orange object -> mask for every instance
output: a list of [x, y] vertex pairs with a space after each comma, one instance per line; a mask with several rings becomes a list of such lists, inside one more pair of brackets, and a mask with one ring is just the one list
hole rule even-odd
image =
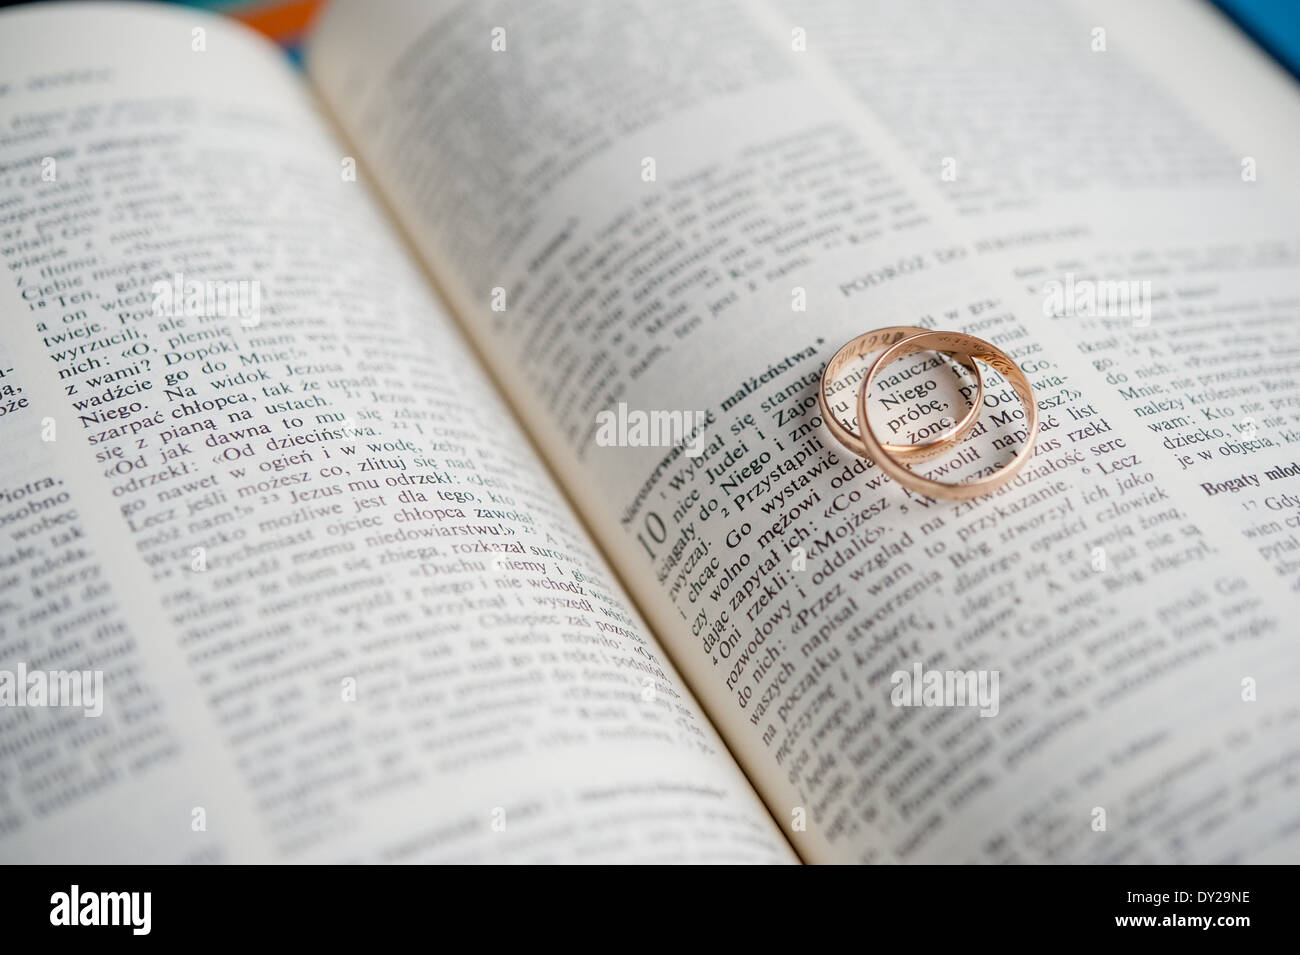
[[251, 9], [237, 9], [229, 11], [230, 16], [281, 42], [302, 35], [315, 14], [322, 4], [320, 0], [294, 0], [294, 2], [280, 3], [258, 6]]

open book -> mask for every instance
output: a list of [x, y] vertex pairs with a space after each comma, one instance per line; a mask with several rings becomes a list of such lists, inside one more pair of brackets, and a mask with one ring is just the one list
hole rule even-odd
[[[1293, 82], [1206, 4], [1018, 2], [341, 2], [315, 24], [304, 76], [242, 26], [179, 8], [97, 4], [14, 10], [0, 16], [0, 694], [0, 857], [7, 861], [1295, 862], [1300, 843], [1300, 98]], [[958, 329], [1011, 353], [1033, 382], [1043, 420], [1034, 458], [1006, 490], [959, 504], [914, 496], [835, 443], [817, 413], [820, 368], [852, 336], [886, 324]], [[917, 356], [892, 366], [872, 398], [876, 431], [904, 444], [973, 390], [940, 361]], [[915, 467], [924, 474], [972, 475], [1026, 440], [1014, 394], [985, 368], [980, 425], [955, 453]], [[846, 422], [855, 419], [852, 375], [830, 398]], [[690, 425], [667, 441], [655, 422]]]

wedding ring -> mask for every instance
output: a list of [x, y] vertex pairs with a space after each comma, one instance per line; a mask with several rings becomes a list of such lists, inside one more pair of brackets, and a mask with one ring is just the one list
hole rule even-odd
[[[867, 454], [887, 476], [909, 489], [934, 498], [966, 499], [987, 494], [1011, 481], [1033, 453], [1039, 425], [1038, 412], [1030, 382], [1018, 365], [1000, 349], [976, 337], [952, 331], [928, 331], [901, 340], [890, 346], [875, 360], [862, 383], [858, 399], [858, 419]], [[876, 437], [867, 416], [867, 398], [870, 386], [883, 369], [897, 359], [916, 352], [929, 350], [942, 351], [984, 362], [1005, 377], [1022, 402], [1025, 410], [1026, 439], [1022, 447], [1012, 460], [992, 474], [969, 483], [946, 483], [918, 475], [896, 459]]]
[[[827, 393], [838, 372], [851, 361], [890, 346], [910, 336], [925, 333], [927, 329], [911, 326], [891, 326], [881, 328], [859, 335], [841, 347], [829, 361], [822, 375], [818, 397], [822, 417], [828, 428], [838, 441], [859, 456], [868, 456], [866, 448], [858, 434], [836, 416], [829, 406]], [[979, 414], [982, 397], [982, 375], [974, 360], [963, 354], [957, 360], [973, 374], [976, 384], [976, 394], [969, 410], [959, 422], [928, 443], [908, 445], [887, 444], [881, 445], [892, 457], [907, 461], [926, 460], [945, 452], [951, 444], [963, 437], [975, 424]], [[859, 427], [865, 418], [859, 417]]]

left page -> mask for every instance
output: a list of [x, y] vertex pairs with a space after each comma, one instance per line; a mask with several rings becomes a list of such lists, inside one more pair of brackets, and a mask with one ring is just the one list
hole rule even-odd
[[[666, 660], [471, 356], [299, 80], [273, 47], [230, 23], [181, 9], [90, 4], [0, 15], [0, 260], [0, 680], [23, 690], [0, 705], [0, 861], [796, 861], [792, 850]], [[52, 686], [81, 691], [80, 706], [53, 706]]]

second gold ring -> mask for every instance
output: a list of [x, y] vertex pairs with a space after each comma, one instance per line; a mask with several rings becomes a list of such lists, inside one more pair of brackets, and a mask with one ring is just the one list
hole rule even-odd
[[[868, 456], [867, 446], [849, 423], [838, 418], [830, 406], [828, 392], [840, 371], [852, 361], [890, 347], [903, 340], [932, 330], [913, 326], [888, 326], [859, 335], [841, 347], [829, 361], [822, 374], [818, 396], [822, 417], [828, 428], [840, 443], [860, 456]], [[969, 410], [957, 423], [927, 443], [904, 445], [885, 443], [882, 448], [896, 459], [906, 461], [923, 461], [943, 453], [974, 427], [980, 411], [983, 381], [979, 367], [969, 355], [959, 354], [953, 358], [974, 376], [976, 391]], [[863, 427], [859, 417], [858, 426]]]

